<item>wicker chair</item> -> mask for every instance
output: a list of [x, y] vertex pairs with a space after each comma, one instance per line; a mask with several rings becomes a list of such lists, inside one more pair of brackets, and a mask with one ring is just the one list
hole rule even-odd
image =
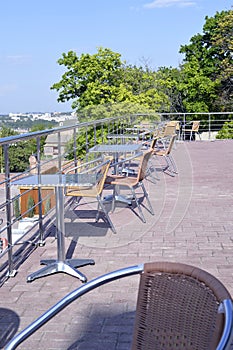
[[[107, 160], [83, 172], [83, 170], [81, 174], [88, 177], [88, 174], [93, 173], [97, 174], [95, 183], [93, 186], [81, 187], [73, 187], [71, 186], [66, 188], [65, 195], [73, 197], [77, 199], [78, 198], [86, 197], [91, 198], [96, 198], [98, 202], [98, 205], [96, 219], [96, 223], [99, 219], [100, 209], [101, 208], [105, 215], [108, 221], [113, 232], [116, 233], [116, 230], [109, 216], [102, 199], [102, 194], [106, 177], [107, 175], [110, 164], [110, 160]], [[82, 169], [80, 165], [76, 168], [69, 169], [68, 173], [72, 173], [78, 169], [78, 170]]]
[[187, 132], [190, 136], [190, 142], [192, 139], [194, 135], [195, 137], [195, 134], [198, 134], [200, 141], [201, 139], [201, 137], [199, 131], [200, 121], [193, 121], [189, 124], [191, 125], [187, 124], [187, 125], [183, 127], [182, 132], [182, 138], [185, 139], [185, 136]]
[[[130, 189], [133, 196], [133, 200], [134, 200], [138, 208], [141, 220], [145, 223], [146, 221], [142, 211], [140, 203], [137, 197], [136, 191], [135, 190], [139, 187], [141, 187], [143, 191], [144, 196], [147, 200], [148, 206], [149, 206], [149, 210], [152, 215], [154, 215], [154, 212], [151, 204], [149, 198], [148, 194], [145, 187], [142, 181], [146, 178], [148, 165], [149, 160], [152, 154], [152, 150], [150, 150], [142, 154], [138, 168], [138, 172], [133, 176], [114, 175], [106, 177], [105, 183], [109, 185], [113, 185], [114, 187], [114, 192], [115, 190], [115, 186], [122, 186]], [[113, 209], [114, 207], [114, 202], [113, 204]], [[115, 196], [112, 197], [115, 198]]]
[[176, 133], [177, 130], [179, 130], [179, 122], [177, 121], [169, 121], [164, 125], [162, 129], [158, 128], [160, 129], [155, 130], [154, 135], [153, 133], [153, 138], [164, 138], [169, 137]]
[[[205, 271], [193, 266], [182, 264], [161, 262], [163, 263], [149, 263], [144, 265], [144, 269], [141, 275], [136, 315], [132, 349], [137, 350], [148, 350], [152, 349], [161, 350], [176, 349], [195, 350], [227, 349], [222, 343], [229, 339], [231, 330], [228, 328], [228, 334], [222, 339], [224, 328], [223, 304], [229, 304], [228, 311], [230, 319], [228, 326], [232, 326], [232, 301], [229, 293], [219, 280]], [[222, 345], [218, 345], [220, 341]]]
[[153, 148], [152, 147], [153, 151], [152, 154], [159, 157], [163, 157], [165, 160], [167, 164], [167, 166], [162, 170], [165, 171], [170, 175], [173, 176], [178, 173], [177, 170], [174, 160], [171, 154], [172, 149], [176, 138], [176, 134], [174, 134], [170, 139], [168, 145], [164, 144], [163, 145], [164, 147], [159, 146], [158, 148], [157, 145], [157, 139], [154, 143]]
[[233, 322], [232, 311], [232, 299], [230, 294], [221, 282], [211, 274], [199, 268], [181, 263], [159, 262], [132, 266], [108, 273], [88, 282], [69, 294], [60, 301], [10, 341], [5, 350], [15, 349], [17, 345], [27, 338], [59, 312], [82, 295], [100, 286], [123, 277], [140, 274], [140, 278], [134, 328], [131, 350], [167, 350], [171, 349], [198, 350], [226, 350], [231, 348]]

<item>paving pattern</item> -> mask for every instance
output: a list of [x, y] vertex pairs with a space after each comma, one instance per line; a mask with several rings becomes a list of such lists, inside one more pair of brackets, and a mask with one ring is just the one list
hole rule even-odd
[[[66, 205], [66, 247], [67, 257], [93, 258], [96, 265], [83, 267], [79, 270], [86, 274], [89, 280], [107, 272], [124, 267], [150, 261], [171, 261], [187, 263], [203, 268], [213, 274], [222, 281], [233, 295], [233, 140], [220, 141], [177, 142], [173, 154], [178, 170], [178, 176], [172, 177], [160, 171], [158, 161], [152, 161], [158, 171], [152, 173], [145, 182], [155, 213], [154, 217], [146, 210], [146, 201], [143, 209], [146, 219], [145, 225], [137, 215], [137, 208], [118, 207], [110, 215], [117, 231], [115, 235], [104, 220], [100, 220], [97, 225], [94, 220], [96, 212], [96, 202], [87, 203], [84, 199], [78, 208], [74, 203]], [[19, 346], [18, 349], [57, 350], [72, 350], [76, 349], [95, 350], [130, 350], [138, 282], [138, 276], [132, 276], [98, 288], [70, 305]], [[46, 246], [35, 249], [19, 267], [17, 275], [8, 279], [1, 287], [0, 312], [0, 346], [1, 350], [12, 336], [24, 328], [68, 293], [82, 284], [78, 279], [61, 273], [35, 280], [31, 283], [26, 282], [27, 275], [40, 268], [39, 262], [41, 258], [54, 258], [56, 254], [56, 243], [54, 226], [51, 222], [47, 227]]]

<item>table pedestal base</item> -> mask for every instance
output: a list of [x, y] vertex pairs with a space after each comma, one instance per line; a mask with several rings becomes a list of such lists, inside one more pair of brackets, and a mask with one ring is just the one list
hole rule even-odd
[[51, 260], [41, 260], [41, 264], [46, 265], [45, 267], [31, 274], [27, 277], [27, 282], [31, 282], [36, 279], [42, 277], [56, 273], [62, 272], [73, 276], [79, 279], [83, 282], [86, 282], [87, 280], [86, 276], [76, 269], [74, 268], [76, 267], [80, 267], [88, 265], [94, 265], [95, 261], [91, 259], [66, 259], [65, 261]]

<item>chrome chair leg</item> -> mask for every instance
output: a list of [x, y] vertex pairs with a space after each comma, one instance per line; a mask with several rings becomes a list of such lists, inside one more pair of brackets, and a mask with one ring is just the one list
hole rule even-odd
[[148, 192], [147, 192], [145, 187], [143, 183], [144, 182], [141, 182], [141, 186], [143, 190], [145, 198], [146, 198], [149, 208], [151, 214], [154, 215], [154, 211], [150, 201], [149, 198]]
[[142, 211], [141, 206], [139, 202], [135, 192], [133, 188], [131, 188], [131, 191], [134, 199], [139, 211], [140, 215], [139, 215], [141, 219], [145, 224], [146, 222], [146, 221]]
[[99, 207], [101, 208], [105, 215], [108, 221], [113, 232], [114, 233], [116, 233], [116, 230], [111, 220], [105, 207], [102, 203], [100, 196], [97, 196], [98, 204], [98, 209], [96, 218], [96, 222], [98, 221], [99, 217]]

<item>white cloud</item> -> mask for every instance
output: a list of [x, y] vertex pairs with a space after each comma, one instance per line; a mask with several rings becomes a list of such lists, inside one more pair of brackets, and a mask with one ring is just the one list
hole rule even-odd
[[179, 7], [187, 7], [196, 5], [196, 2], [187, 0], [157, 0], [153, 1], [144, 5], [145, 8], [150, 8], [148, 9], [155, 8], [160, 8], [176, 6]]

